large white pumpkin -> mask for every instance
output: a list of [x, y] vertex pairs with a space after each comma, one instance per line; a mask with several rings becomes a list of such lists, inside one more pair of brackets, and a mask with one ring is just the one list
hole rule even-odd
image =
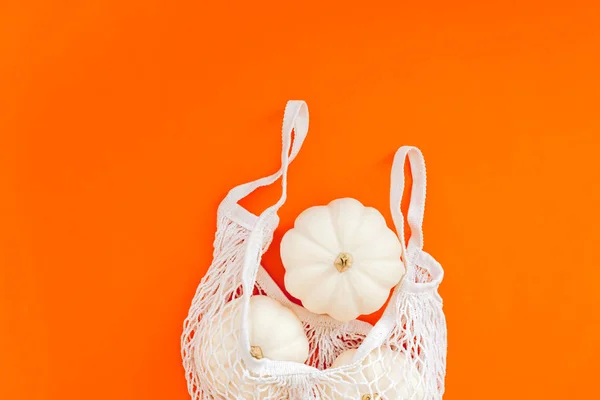
[[[370, 400], [425, 400], [424, 386], [420, 379], [420, 374], [414, 365], [408, 361], [404, 354], [387, 348], [381, 348], [373, 351], [360, 363], [345, 374], [343, 380], [332, 383], [327, 387], [326, 392], [329, 400], [347, 399]], [[343, 352], [338, 356], [330, 368], [340, 367], [351, 364], [353, 357], [357, 350], [351, 349]]]
[[[208, 384], [222, 394], [226, 394], [226, 398], [249, 399], [268, 399], [274, 396], [278, 398], [287, 398], [283, 388], [278, 388], [264, 383], [258, 387], [249, 380], [243, 378], [244, 365], [239, 353], [239, 344], [241, 328], [242, 304], [241, 299], [236, 299], [226, 305], [214, 327], [210, 329], [209, 338], [211, 344], [209, 354], [197, 354], [198, 359], [206, 362], [206, 366], [209, 370], [209, 380]], [[251, 355], [257, 359], [264, 358], [283, 361], [305, 362], [309, 353], [309, 344], [302, 323], [293, 311], [267, 296], [258, 295], [250, 297], [249, 322], [249, 337], [251, 348]]]
[[300, 214], [295, 221], [294, 228], [286, 232], [281, 242], [281, 259], [286, 270], [285, 279], [285, 287], [295, 297], [301, 300], [305, 308], [314, 313], [327, 314], [340, 321], [346, 321], [354, 319], [360, 315], [374, 312], [381, 308], [389, 295], [390, 289], [400, 282], [405, 270], [401, 257], [402, 247], [396, 234], [388, 228], [384, 217], [375, 208], [363, 206], [359, 201], [349, 198], [343, 198], [332, 201], [326, 206], [311, 207]]

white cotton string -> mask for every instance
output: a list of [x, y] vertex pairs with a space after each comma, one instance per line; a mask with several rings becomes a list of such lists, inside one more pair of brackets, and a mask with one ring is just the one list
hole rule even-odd
[[[267, 227], [271, 217], [276, 215], [280, 207], [285, 203], [287, 196], [287, 184], [288, 168], [292, 158], [299, 150], [306, 136], [308, 127], [308, 109], [305, 101], [289, 101], [286, 106], [282, 130], [282, 138], [281, 169], [275, 174], [271, 176], [282, 177], [282, 190], [281, 195], [278, 201], [263, 212], [258, 219], [255, 226], [248, 239], [246, 254], [242, 270], [244, 290], [245, 303], [247, 303], [254, 285], [262, 251], [262, 246]], [[292, 135], [298, 127], [299, 131], [293, 138]], [[290, 148], [293, 150], [290, 155]]]
[[[308, 107], [304, 101], [294, 100], [290, 100], [286, 106], [282, 130], [282, 164], [279, 170], [273, 174], [232, 188], [224, 201], [225, 204], [235, 204], [258, 188], [272, 184], [279, 179], [287, 168], [288, 164], [292, 162], [298, 154], [307, 135], [309, 124], [309, 120]], [[290, 153], [290, 143], [292, 143], [292, 132], [294, 133], [293, 142]], [[284, 166], [283, 153], [286, 155], [286, 162]]]
[[405, 186], [404, 170], [406, 157], [408, 157], [413, 181], [407, 217], [407, 221], [410, 228], [411, 234], [406, 247], [405, 257], [409, 264], [407, 273], [409, 278], [414, 278], [414, 270], [413, 266], [414, 258], [419, 251], [423, 249], [423, 225], [426, 191], [426, 171], [424, 158], [421, 152], [418, 148], [410, 146], [404, 146], [399, 148], [395, 155], [392, 168], [391, 177], [390, 204], [392, 216], [398, 234], [403, 246], [405, 246], [404, 218], [400, 208]]
[[261, 363], [252, 357], [249, 352], [250, 347], [248, 329], [249, 301], [253, 291], [262, 253], [262, 246], [269, 221], [276, 215], [280, 207], [285, 203], [287, 196], [287, 187], [288, 167], [293, 157], [298, 153], [307, 133], [308, 127], [308, 109], [305, 101], [289, 101], [286, 106], [282, 130], [281, 169], [270, 177], [281, 177], [282, 187], [281, 195], [278, 201], [263, 212], [259, 217], [253, 230], [248, 239], [242, 270], [243, 299], [242, 320], [240, 348], [244, 360], [249, 368], [258, 367]]
[[[410, 146], [402, 146], [395, 154], [391, 172], [390, 201], [392, 216], [402, 245], [407, 271], [405, 280], [413, 283], [415, 274], [414, 256], [423, 248], [423, 238], [422, 227], [424, 211], [426, 183], [425, 163], [421, 152], [418, 148]], [[392, 307], [388, 306], [380, 319], [369, 333], [353, 358], [357, 361], [362, 359], [383, 343], [390, 335], [398, 320], [398, 315]], [[404, 169], [406, 157], [409, 158], [413, 180], [410, 202], [407, 218], [411, 233], [408, 246], [405, 246], [404, 225], [404, 218], [400, 208], [402, 198], [405, 186]], [[389, 304], [394, 304], [399, 298], [398, 289], [396, 288]]]

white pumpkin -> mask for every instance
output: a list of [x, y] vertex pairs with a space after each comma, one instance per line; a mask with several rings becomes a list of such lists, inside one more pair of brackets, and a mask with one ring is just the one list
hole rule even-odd
[[[419, 373], [415, 366], [409, 362], [404, 354], [388, 348], [381, 348], [370, 353], [364, 360], [344, 374], [342, 381], [336, 381], [325, 389], [329, 400], [335, 400], [348, 398], [362, 400], [425, 400], [424, 386]], [[338, 356], [330, 368], [335, 368], [351, 364], [353, 357], [357, 350], [351, 349], [343, 352]]]
[[382, 307], [389, 295], [390, 289], [399, 283], [405, 271], [404, 265], [401, 259], [402, 247], [396, 234], [388, 228], [385, 220], [379, 211], [371, 207], [365, 207], [359, 201], [349, 198], [343, 198], [332, 201], [326, 206], [312, 207], [302, 212], [295, 221], [294, 228], [286, 232], [281, 242], [280, 253], [285, 270], [285, 288], [295, 297], [301, 300], [305, 308], [314, 313], [327, 314], [340, 321], [346, 321], [354, 319], [360, 315], [374, 312]]
[[[214, 327], [210, 329], [209, 338], [211, 345], [209, 354], [198, 354], [198, 358], [206, 363], [210, 373], [209, 386], [214, 388], [219, 394], [227, 394], [227, 398], [252, 399], [287, 398], [282, 388], [267, 384], [255, 385], [252, 381], [243, 378], [244, 364], [239, 354], [239, 344], [241, 329], [242, 303], [240, 299], [236, 299], [226, 305]], [[251, 346], [251, 355], [257, 359], [266, 358], [283, 361], [305, 362], [309, 353], [309, 343], [300, 320], [293, 311], [267, 296], [258, 295], [250, 297], [249, 320], [249, 338]]]

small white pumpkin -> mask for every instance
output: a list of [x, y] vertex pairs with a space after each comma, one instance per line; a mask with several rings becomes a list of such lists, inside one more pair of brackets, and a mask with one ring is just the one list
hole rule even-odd
[[[268, 384], [254, 385], [252, 381], [243, 378], [244, 364], [238, 352], [241, 329], [242, 303], [240, 299], [236, 299], [227, 304], [223, 310], [218, 323], [210, 331], [210, 354], [198, 355], [198, 360], [207, 360], [210, 379], [209, 385], [220, 393], [240, 399], [267, 399], [272, 397], [283, 398], [287, 397], [282, 388], [278, 388]], [[257, 359], [266, 358], [283, 361], [305, 362], [309, 353], [309, 344], [302, 323], [294, 312], [277, 301], [266, 296], [258, 295], [250, 297], [249, 322], [249, 338], [251, 346], [251, 355]]]
[[[385, 400], [389, 399], [400, 400], [425, 400], [424, 386], [419, 373], [413, 364], [409, 362], [404, 354], [388, 348], [381, 348], [373, 351], [361, 362], [356, 366], [345, 372], [341, 381], [336, 381], [325, 389], [329, 400], [336, 400], [349, 398], [363, 400]], [[352, 363], [352, 359], [357, 350], [351, 349], [343, 352], [338, 356], [330, 368], [341, 367]]]
[[370, 314], [382, 307], [389, 295], [390, 289], [399, 283], [405, 271], [404, 265], [401, 259], [402, 247], [396, 234], [388, 228], [385, 220], [379, 211], [371, 207], [365, 207], [359, 201], [349, 198], [343, 198], [332, 201], [326, 206], [312, 207], [302, 212], [295, 221], [294, 228], [286, 232], [281, 242], [280, 254], [286, 271], [284, 282], [289, 293], [301, 300], [305, 308], [314, 313], [327, 314], [340, 321], [352, 320], [362, 314]]

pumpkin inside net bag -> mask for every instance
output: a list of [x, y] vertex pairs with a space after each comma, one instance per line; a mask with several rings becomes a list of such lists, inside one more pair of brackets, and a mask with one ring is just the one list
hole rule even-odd
[[[422, 227], [426, 185], [425, 163], [420, 150], [414, 147], [401, 147], [395, 155], [391, 177], [391, 212], [403, 249], [403, 259], [407, 272], [396, 287], [380, 320], [374, 325], [358, 320], [340, 322], [326, 315], [314, 314], [290, 301], [260, 264], [262, 254], [267, 250], [279, 221], [277, 212], [286, 200], [288, 166], [299, 152], [308, 130], [308, 108], [304, 101], [289, 101], [286, 107], [283, 124], [281, 167], [275, 174], [233, 188], [218, 207], [218, 224], [214, 244], [213, 262], [199, 285], [184, 325], [181, 346], [189, 393], [193, 400], [208, 399], [234, 399], [411, 400], [441, 400], [444, 390], [447, 340], [445, 318], [437, 289], [443, 277], [443, 271], [439, 263], [423, 249]], [[281, 198], [257, 217], [239, 205], [239, 201], [260, 187], [272, 184], [280, 178], [283, 187]], [[404, 237], [404, 218], [399, 208], [404, 189], [404, 164], [408, 156], [413, 180], [407, 219], [411, 234], [406, 247]], [[269, 318], [250, 324], [256, 309]], [[266, 347], [251, 346], [250, 335]], [[263, 350], [277, 354], [276, 360], [262, 355]]]

